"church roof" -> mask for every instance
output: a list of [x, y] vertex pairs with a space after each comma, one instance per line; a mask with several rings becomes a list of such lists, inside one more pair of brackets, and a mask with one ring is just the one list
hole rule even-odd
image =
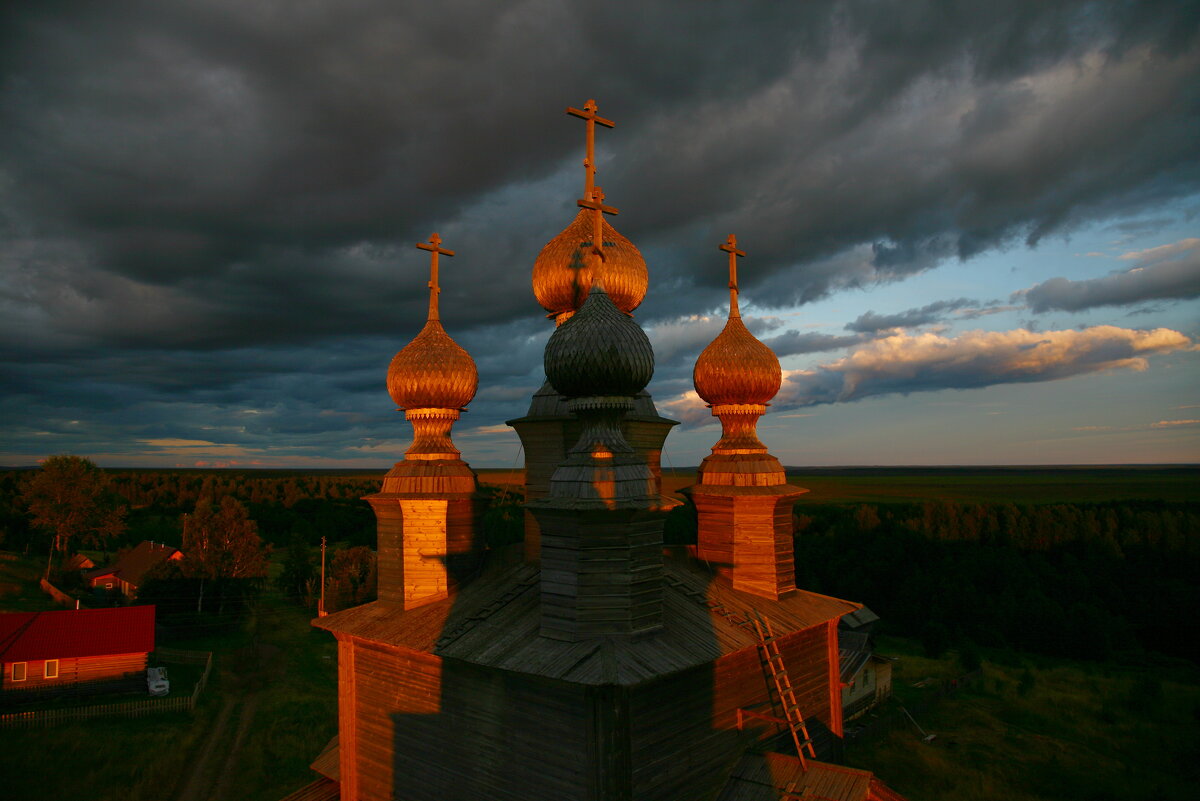
[[717, 581], [702, 565], [667, 559], [664, 581], [663, 630], [641, 639], [595, 637], [578, 642], [563, 642], [540, 636], [540, 592], [538, 567], [528, 564], [494, 569], [467, 585], [457, 596], [404, 612], [392, 605], [375, 602], [313, 620], [315, 627], [389, 645], [521, 673], [530, 673], [582, 684], [635, 685], [712, 661], [721, 656], [759, 645], [753, 626], [739, 624], [749, 606], [768, 616], [776, 633], [793, 632], [820, 625], [860, 608], [860, 604], [801, 590], [777, 602], [737, 591]]
[[811, 760], [807, 760], [807, 771], [794, 757], [769, 752], [765, 753], [747, 753], [735, 768], [718, 801], [754, 801], [765, 798], [779, 799], [783, 791], [789, 788], [794, 797], [818, 799], [825, 801], [868, 801], [871, 797], [873, 778], [872, 772]]

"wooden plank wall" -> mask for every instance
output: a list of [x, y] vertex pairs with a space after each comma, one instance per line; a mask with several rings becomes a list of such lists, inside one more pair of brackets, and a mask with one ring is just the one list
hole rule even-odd
[[732, 565], [731, 578], [735, 589], [775, 600], [795, 590], [794, 549], [791, 512], [795, 494], [769, 495], [737, 495], [737, 487], [729, 487], [729, 494], [694, 493], [689, 496], [696, 506], [698, 525], [697, 556], [717, 565]]
[[733, 565], [734, 500], [732, 496], [704, 494], [689, 495], [697, 510], [697, 557], [717, 565]]
[[542, 525], [541, 626], [542, 635], [568, 641], [585, 636], [608, 633], [623, 634], [655, 630], [662, 624], [662, 514], [650, 511], [618, 510], [594, 510], [586, 512], [541, 508], [536, 513]]
[[403, 524], [400, 506], [395, 498], [372, 496], [367, 498], [377, 518], [377, 597], [379, 601], [395, 604], [403, 604], [404, 599], [403, 568]]
[[[758, 648], [728, 654], [713, 664], [634, 688], [630, 695], [631, 744], [633, 759], [633, 795], [639, 799], [713, 798], [719, 792], [746, 745], [771, 728], [754, 728], [741, 733], [737, 729], [737, 709], [748, 708], [783, 717]], [[804, 718], [827, 725], [833, 720], [830, 706], [828, 628], [824, 625], [782, 636], [779, 643]]]
[[402, 567], [405, 609], [447, 597], [449, 592], [449, 585], [446, 566], [447, 548], [447, 500], [405, 500], [399, 500], [403, 521], [403, 556]]
[[760, 496], [736, 499], [733, 538], [733, 561], [732, 584], [735, 589], [775, 600], [795, 591], [794, 547], [791, 512], [794, 495], [783, 496]]
[[478, 798], [493, 801], [524, 801], [529, 798], [603, 799], [587, 786], [589, 703], [584, 688], [567, 683], [481, 668], [351, 638], [353, 655], [341, 651], [342, 669], [354, 672], [354, 690], [343, 689], [340, 703], [354, 712], [341, 714], [342, 798], [369, 801], [400, 798], [410, 801], [443, 801], [450, 798]]
[[737, 731], [735, 727], [723, 727], [713, 716], [714, 680], [720, 679], [710, 664], [634, 688], [630, 694], [630, 738], [633, 796], [638, 799], [666, 801], [670, 799], [711, 799], [724, 785], [727, 777], [746, 746], [753, 741], [754, 733]]

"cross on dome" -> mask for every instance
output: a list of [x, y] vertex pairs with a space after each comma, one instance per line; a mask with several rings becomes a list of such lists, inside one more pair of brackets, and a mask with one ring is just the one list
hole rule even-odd
[[595, 159], [594, 148], [596, 123], [609, 128], [615, 127], [615, 123], [597, 115], [598, 107], [593, 99], [589, 99], [582, 110], [571, 107], [566, 108], [566, 113], [583, 119], [586, 123], [586, 155], [583, 163], [585, 167], [585, 198], [590, 193], [594, 186], [595, 170]]
[[442, 240], [436, 231], [431, 237], [428, 243], [416, 243], [417, 248], [431, 252], [430, 280], [428, 284], [430, 295], [428, 320], [439, 320], [438, 297], [440, 290], [438, 283], [438, 255], [454, 256], [455, 252], [440, 247]]
[[745, 252], [737, 248], [737, 240], [735, 235], [729, 234], [725, 243], [719, 246], [720, 250], [728, 252], [729, 256], [729, 278], [730, 300], [730, 317], [741, 317], [738, 307], [737, 258], [746, 256]]
[[592, 252], [602, 260], [606, 259], [603, 250], [603, 214], [617, 215], [620, 211], [614, 207], [604, 205], [605, 196], [601, 187], [597, 186], [589, 190], [587, 199], [577, 201], [578, 206], [593, 210], [593, 238]]

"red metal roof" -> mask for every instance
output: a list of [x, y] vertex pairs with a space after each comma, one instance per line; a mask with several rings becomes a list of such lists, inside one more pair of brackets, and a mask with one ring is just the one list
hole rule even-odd
[[127, 607], [0, 614], [0, 662], [4, 663], [147, 652], [153, 651], [155, 644], [155, 607], [151, 605]]

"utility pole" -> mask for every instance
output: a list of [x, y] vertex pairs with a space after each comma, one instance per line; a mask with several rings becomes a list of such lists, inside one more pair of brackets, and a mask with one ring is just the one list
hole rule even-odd
[[325, 577], [326, 555], [326, 537], [323, 536], [321, 542], [321, 586], [318, 610], [318, 617], [323, 617], [327, 615], [325, 608]]

